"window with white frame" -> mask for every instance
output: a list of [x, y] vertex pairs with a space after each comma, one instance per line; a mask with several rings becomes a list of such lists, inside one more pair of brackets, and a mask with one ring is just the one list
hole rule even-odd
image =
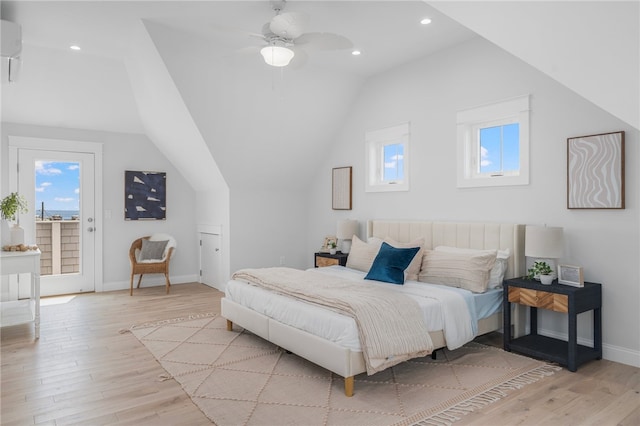
[[409, 187], [409, 169], [408, 165], [409, 143], [409, 122], [403, 124], [366, 133], [367, 169], [366, 192], [407, 191]]
[[515, 98], [458, 112], [457, 117], [458, 160], [457, 187], [474, 187], [516, 185], [525, 185], [529, 183], [529, 94]]

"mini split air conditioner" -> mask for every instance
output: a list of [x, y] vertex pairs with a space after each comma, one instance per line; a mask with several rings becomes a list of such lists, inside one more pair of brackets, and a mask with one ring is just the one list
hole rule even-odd
[[1, 46], [0, 51], [2, 71], [2, 83], [11, 82], [15, 82], [17, 79], [21, 63], [20, 55], [22, 50], [22, 34], [20, 25], [6, 20], [0, 20], [0, 42]]

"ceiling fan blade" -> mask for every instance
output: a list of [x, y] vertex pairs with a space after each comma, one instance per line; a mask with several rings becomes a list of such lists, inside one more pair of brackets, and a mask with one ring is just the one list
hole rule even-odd
[[294, 56], [287, 68], [298, 69], [303, 67], [306, 63], [308, 59], [307, 53], [302, 49], [293, 46], [292, 49], [294, 52]]
[[332, 33], [323, 33], [315, 32], [313, 33], [307, 33], [302, 35], [294, 40], [295, 44], [304, 45], [305, 48], [319, 50], [334, 50], [349, 49], [353, 47], [353, 43], [346, 37]]
[[310, 19], [305, 13], [295, 12], [287, 12], [275, 16], [271, 21], [269, 27], [271, 32], [279, 36], [289, 39], [295, 39], [299, 37], [304, 33], [304, 29], [308, 26]]

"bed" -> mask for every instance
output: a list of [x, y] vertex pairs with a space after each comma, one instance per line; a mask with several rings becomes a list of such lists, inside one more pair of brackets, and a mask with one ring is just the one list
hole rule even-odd
[[[369, 370], [356, 334], [348, 331], [354, 327], [353, 318], [279, 294], [273, 294], [268, 290], [257, 288], [239, 279], [232, 279], [227, 285], [225, 297], [221, 301], [222, 316], [227, 319], [227, 327], [230, 331], [235, 324], [344, 378], [344, 387], [346, 396], [352, 396], [354, 389], [354, 376]], [[444, 248], [507, 251], [510, 255], [505, 261], [504, 279], [524, 275], [524, 225], [504, 223], [475, 223], [412, 221], [372, 220], [367, 223], [367, 240], [372, 241], [376, 239], [403, 244], [420, 241], [424, 249], [430, 253]], [[473, 316], [477, 321], [474, 336], [501, 329], [503, 324], [501, 308], [501, 289], [493, 289], [473, 294], [478, 307]], [[425, 320], [430, 322], [428, 333], [433, 344], [433, 350], [452, 346], [452, 340], [459, 338], [436, 320], [440, 314], [424, 313]], [[328, 279], [333, 275], [355, 280], [362, 280], [366, 272], [338, 266], [316, 270]], [[425, 283], [409, 280], [402, 286], [397, 286], [410, 293], [424, 291]], [[516, 331], [520, 329], [520, 324], [513, 324]], [[455, 347], [461, 346], [460, 342], [455, 342]], [[514, 321], [520, 318], [515, 314]], [[352, 247], [351, 257], [355, 255]]]

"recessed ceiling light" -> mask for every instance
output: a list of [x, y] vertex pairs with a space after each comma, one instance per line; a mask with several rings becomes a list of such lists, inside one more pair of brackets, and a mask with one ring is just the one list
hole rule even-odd
[[76, 51], [80, 51], [81, 49], [81, 47], [77, 45], [73, 45], [69, 46], [70, 49]]
[[430, 18], [424, 18], [419, 22], [423, 25], [427, 25], [431, 23], [432, 22]]
[[361, 51], [359, 50], [353, 50], [352, 53], [352, 55], [357, 56], [361, 54]]

